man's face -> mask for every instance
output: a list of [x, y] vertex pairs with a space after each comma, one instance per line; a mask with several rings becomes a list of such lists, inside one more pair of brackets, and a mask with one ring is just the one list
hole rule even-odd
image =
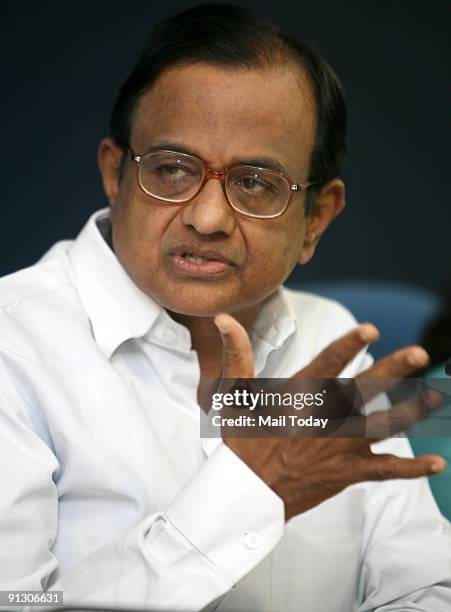
[[[285, 214], [275, 219], [249, 219], [233, 210], [226, 201], [220, 180], [210, 179], [196, 197], [182, 205], [162, 202], [147, 195], [138, 187], [136, 162], [128, 161], [116, 196], [111, 199], [114, 249], [119, 259], [135, 284], [169, 311], [192, 316], [213, 316], [219, 312], [238, 313], [257, 306], [284, 281], [300, 258], [305, 237], [304, 193], [295, 193]], [[292, 66], [279, 66], [266, 70], [226, 70], [200, 63], [166, 70], [154, 85], [139, 101], [133, 124], [130, 146], [136, 154], [142, 155], [155, 147], [188, 152], [205, 160], [210, 168], [223, 169], [239, 163], [274, 160], [294, 182], [306, 182], [314, 137], [314, 101], [310, 85], [299, 69]], [[180, 261], [180, 252], [215, 252], [227, 262], [217, 271], [191, 270]]]

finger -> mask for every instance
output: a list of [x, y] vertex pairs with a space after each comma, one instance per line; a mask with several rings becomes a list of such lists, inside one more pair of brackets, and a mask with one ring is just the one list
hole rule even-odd
[[401, 349], [378, 361], [372, 366], [359, 375], [359, 378], [402, 378], [419, 369], [426, 367], [429, 363], [430, 359], [426, 351], [421, 346], [412, 346]]
[[381, 359], [372, 366], [356, 377], [355, 381], [359, 392], [359, 396], [360, 403], [359, 408], [381, 393], [389, 390], [399, 383], [400, 379], [405, 377], [417, 370], [427, 366], [429, 362], [429, 356], [423, 348], [418, 346], [413, 346], [401, 349], [388, 356]]
[[381, 481], [391, 479], [409, 479], [436, 474], [445, 471], [447, 466], [445, 461], [442, 457], [435, 455], [426, 455], [414, 458], [402, 458], [388, 454], [372, 454], [361, 467], [361, 472], [362, 480], [379, 480]]
[[400, 403], [385, 411], [380, 411], [370, 414], [367, 419], [366, 435], [372, 439], [385, 439], [409, 429], [421, 420], [430, 416], [433, 412], [441, 407], [443, 403], [443, 398], [442, 394], [435, 390], [429, 389], [420, 393], [415, 397]]
[[215, 317], [214, 321], [220, 332], [223, 344], [223, 363], [222, 378], [232, 379], [239, 378], [254, 378], [254, 366], [252, 349], [249, 337], [243, 326], [231, 316], [226, 314], [220, 314]]
[[294, 378], [307, 377], [318, 378], [337, 377], [346, 366], [365, 346], [376, 341], [379, 337], [379, 333], [376, 327], [370, 323], [365, 323], [354, 329], [329, 345], [307, 366], [295, 374]]

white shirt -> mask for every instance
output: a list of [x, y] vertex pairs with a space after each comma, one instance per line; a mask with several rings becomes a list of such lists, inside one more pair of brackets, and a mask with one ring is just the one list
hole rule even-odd
[[[328, 612], [418, 610], [437, 612], [451, 610], [451, 549], [448, 523], [440, 516], [425, 479], [358, 484], [284, 524], [283, 501], [219, 440], [200, 439], [196, 393], [201, 371], [188, 331], [133, 284], [101, 234], [108, 225], [108, 210], [94, 214], [76, 240], [57, 244], [39, 263], [0, 280], [0, 590], [63, 589], [66, 603], [155, 607], [170, 610], [198, 610], [212, 602], [209, 609], [257, 612]], [[355, 325], [352, 316], [339, 304], [311, 295], [281, 289], [265, 302], [251, 335], [259, 377], [289, 377], [313, 358], [321, 349]], [[394, 439], [378, 445], [379, 451], [410, 455], [406, 440]], [[362, 352], [341, 375], [353, 376], [370, 362]]]

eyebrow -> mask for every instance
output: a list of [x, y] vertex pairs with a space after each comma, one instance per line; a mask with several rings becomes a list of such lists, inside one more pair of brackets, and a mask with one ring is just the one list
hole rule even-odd
[[[259, 158], [246, 159], [242, 159], [235, 162], [231, 165], [244, 165], [258, 167], [276, 171], [288, 176], [288, 171], [281, 163], [274, 159], [269, 157], [257, 157]], [[146, 150], [146, 154], [156, 150], [168, 150], [198, 157], [200, 157], [195, 151], [177, 142], [159, 139], [152, 142], [152, 145]]]

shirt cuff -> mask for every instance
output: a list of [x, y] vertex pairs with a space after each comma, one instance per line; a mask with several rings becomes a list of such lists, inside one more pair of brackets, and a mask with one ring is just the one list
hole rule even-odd
[[269, 554], [283, 536], [285, 522], [283, 501], [232, 451], [222, 442], [186, 487], [182, 490], [171, 504], [165, 515], [170, 522], [229, 580], [235, 584]]

